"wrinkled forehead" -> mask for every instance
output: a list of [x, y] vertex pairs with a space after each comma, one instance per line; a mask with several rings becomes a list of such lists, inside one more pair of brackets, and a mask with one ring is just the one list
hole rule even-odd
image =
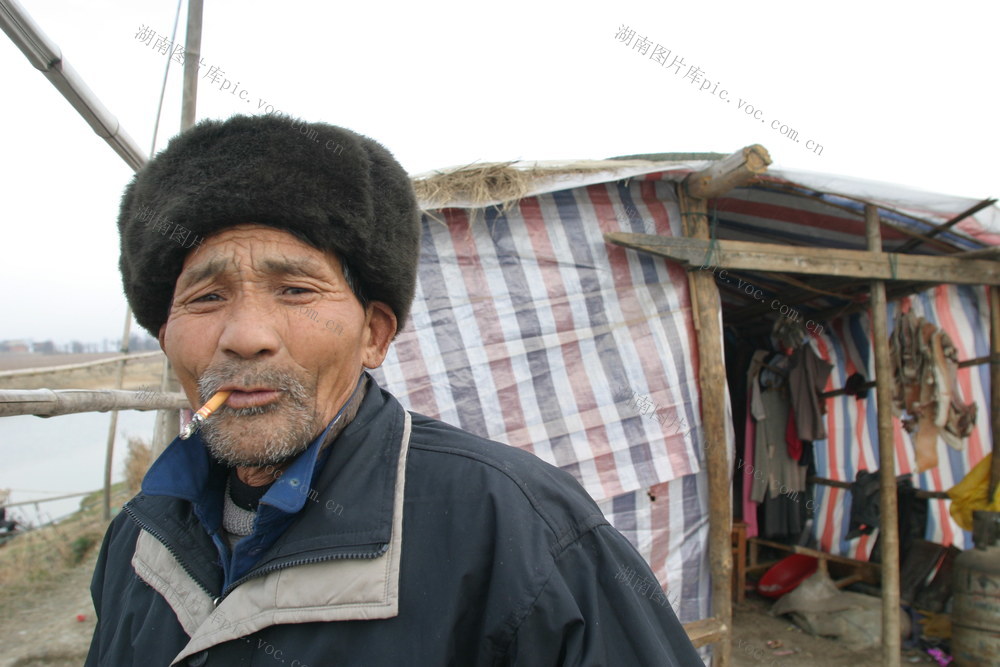
[[186, 257], [177, 281], [177, 289], [213, 278], [245, 275], [252, 273], [267, 276], [276, 276], [329, 278], [342, 275], [341, 264], [335, 253], [320, 250], [304, 242], [286, 231], [268, 227], [248, 224], [231, 227], [210, 237], [198, 248]]

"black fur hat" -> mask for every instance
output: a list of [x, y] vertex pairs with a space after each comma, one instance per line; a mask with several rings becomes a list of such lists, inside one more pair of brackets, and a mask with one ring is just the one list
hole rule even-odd
[[207, 237], [233, 225], [255, 223], [285, 230], [318, 249], [335, 253], [346, 266], [360, 300], [382, 301], [393, 309], [402, 330], [414, 295], [420, 240], [419, 213], [409, 178], [401, 166], [381, 144], [354, 132], [324, 123], [308, 123], [283, 116], [235, 116], [225, 121], [204, 120], [175, 138], [135, 175], [123, 194], [118, 223], [121, 241], [120, 267], [125, 294], [139, 324], [155, 336], [167, 319], [175, 285], [187, 253]]

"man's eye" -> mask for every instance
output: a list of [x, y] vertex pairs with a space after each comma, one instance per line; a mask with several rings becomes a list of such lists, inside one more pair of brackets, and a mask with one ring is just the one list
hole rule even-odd
[[302, 287], [287, 287], [283, 289], [285, 294], [293, 295], [297, 295], [308, 294], [314, 292], [311, 289]]
[[211, 294], [204, 295], [192, 300], [192, 303], [212, 301], [221, 300], [220, 296], [214, 293], [209, 293]]

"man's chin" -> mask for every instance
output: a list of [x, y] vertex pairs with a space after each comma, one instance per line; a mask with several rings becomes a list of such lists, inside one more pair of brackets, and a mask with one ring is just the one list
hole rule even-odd
[[228, 415], [216, 420], [208, 420], [202, 430], [202, 438], [212, 455], [221, 462], [233, 467], [257, 467], [282, 464], [306, 450], [313, 439], [313, 428], [311, 424], [285, 418], [278, 413], [265, 414], [236, 416]]

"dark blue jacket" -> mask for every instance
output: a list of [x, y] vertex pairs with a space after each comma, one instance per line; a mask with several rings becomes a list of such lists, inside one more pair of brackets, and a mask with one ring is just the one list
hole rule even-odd
[[[425, 416], [410, 413], [373, 382], [356, 417], [332, 444], [301, 509], [246, 574], [227, 585], [218, 543], [221, 518], [188, 500], [142, 492], [113, 520], [104, 541], [91, 588], [98, 620], [87, 666], [237, 665], [277, 667], [555, 665], [656, 666], [702, 664], [674, 614], [641, 556], [606, 520], [594, 502], [571, 476], [521, 450], [485, 440]], [[205, 466], [204, 488], [222, 494], [225, 470], [208, 460], [203, 445], [197, 445], [191, 467]], [[175, 441], [170, 448], [192, 446], [190, 441]]]

